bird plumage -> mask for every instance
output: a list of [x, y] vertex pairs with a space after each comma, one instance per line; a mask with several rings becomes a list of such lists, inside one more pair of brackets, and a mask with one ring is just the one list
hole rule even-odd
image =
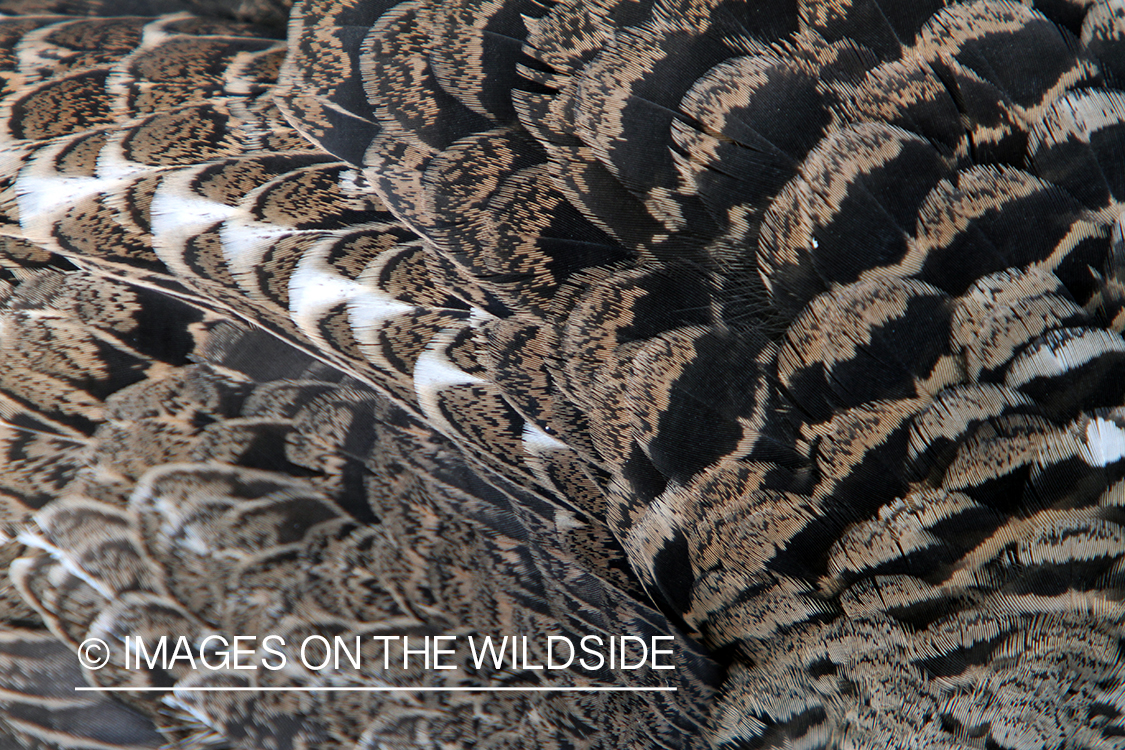
[[[1123, 266], [1125, 16], [1116, 2], [801, 0], [765, 4], [730, 0], [407, 2], [311, 0], [293, 6], [285, 33], [270, 25], [286, 8], [244, 2], [235, 21], [139, 7], [130, 17], [72, 19], [47, 2], [0, 21], [13, 50], [0, 60], [0, 209], [5, 289], [0, 315], [3, 562], [9, 565], [0, 695], [8, 739], [18, 747], [150, 747], [158, 735], [186, 747], [495, 747], [1084, 748], [1122, 745], [1121, 610], [1125, 461]], [[86, 637], [183, 636], [196, 647], [209, 632], [293, 635], [663, 635], [675, 640], [675, 670], [457, 670], [224, 672], [129, 670], [118, 660], [84, 678], [94, 684], [168, 687], [169, 692], [74, 700], [26, 676], [37, 658], [51, 664], [59, 685], [78, 675], [70, 650]], [[558, 686], [677, 686], [675, 694], [177, 694], [176, 686]], [[73, 717], [100, 710], [120, 719], [120, 737], [105, 738]]]

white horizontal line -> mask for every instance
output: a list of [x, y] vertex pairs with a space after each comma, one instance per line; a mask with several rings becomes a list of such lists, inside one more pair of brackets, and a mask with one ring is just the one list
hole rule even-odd
[[205, 686], [203, 687], [76, 687], [74, 691], [109, 692], [291, 692], [473, 692], [647, 692], [678, 691], [677, 687], [367, 687], [363, 686], [315, 687], [225, 687]]

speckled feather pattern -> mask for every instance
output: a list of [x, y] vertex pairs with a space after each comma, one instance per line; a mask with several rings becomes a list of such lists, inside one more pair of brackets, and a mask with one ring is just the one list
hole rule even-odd
[[[103, 3], [0, 2], [0, 143], [0, 565], [0, 745], [21, 748], [525, 748], [976, 748], [1036, 750], [1125, 747], [1125, 580], [1125, 93], [1125, 13], [1116, 0], [785, 0], [459, 0], [244, 2], [221, 18], [208, 2], [133, 2], [113, 16]], [[170, 636], [198, 643], [210, 632], [343, 635], [663, 635], [675, 641], [675, 670], [597, 673], [456, 669], [244, 673], [79, 668], [72, 651], [85, 637]], [[176, 686], [676, 686], [676, 693], [570, 694], [187, 693]], [[58, 685], [166, 686], [169, 692], [74, 698]], [[369, 638], [365, 662], [402, 655]]]

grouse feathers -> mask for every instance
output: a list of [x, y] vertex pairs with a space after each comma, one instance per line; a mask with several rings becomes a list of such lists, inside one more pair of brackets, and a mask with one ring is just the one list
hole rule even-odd
[[[1025, 1], [460, 0], [244, 2], [225, 14], [208, 2], [62, 3], [0, 2], [0, 400], [0, 607], [0, 745], [22, 748], [640, 748], [1125, 748], [1125, 577], [1125, 11], [1116, 0]], [[541, 665], [550, 637], [666, 639], [671, 669], [477, 664], [461, 651], [449, 670], [422, 669], [391, 636], [521, 638]], [[364, 668], [207, 669], [127, 664], [127, 637], [167, 638], [201, 660], [214, 634], [277, 635], [290, 645], [314, 635], [362, 643]], [[74, 653], [88, 637], [111, 644], [105, 669], [83, 669]], [[188, 691], [227, 688], [411, 688], [408, 692]], [[540, 692], [574, 687], [675, 689], [666, 691]], [[72, 692], [78, 684], [151, 691]]]

